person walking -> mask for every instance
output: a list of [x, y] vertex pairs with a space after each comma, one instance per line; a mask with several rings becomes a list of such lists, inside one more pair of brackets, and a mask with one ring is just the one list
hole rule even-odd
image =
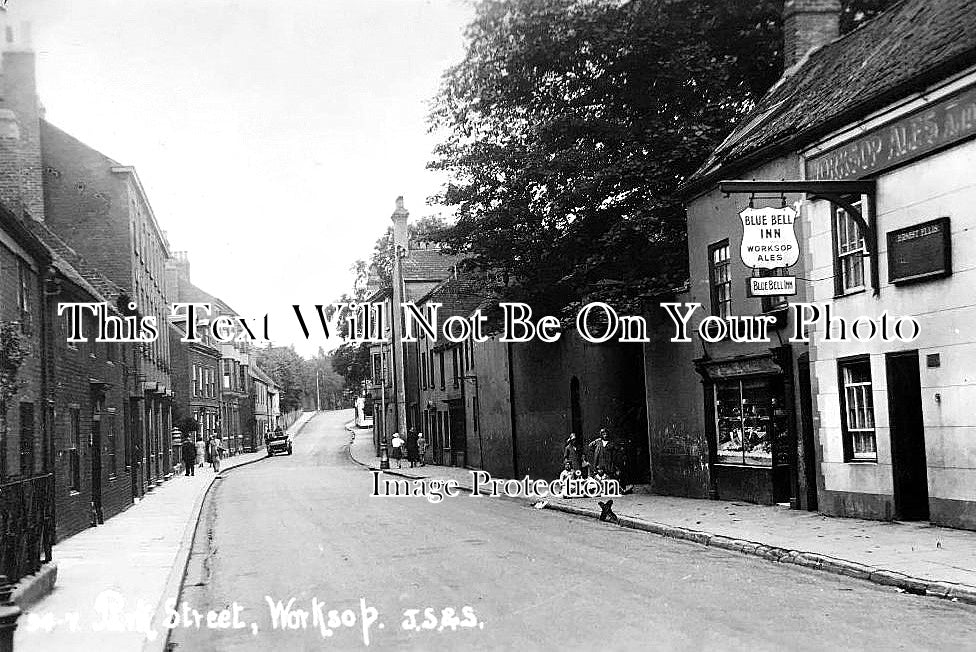
[[223, 450], [220, 437], [218, 436], [213, 436], [210, 441], [210, 450], [211, 462], [214, 472], [219, 472], [221, 454]]
[[410, 468], [416, 467], [419, 457], [419, 451], [417, 441], [418, 438], [416, 430], [410, 429], [408, 432], [406, 442], [406, 448], [407, 458], [410, 464]]
[[402, 463], [404, 442], [398, 433], [395, 432], [392, 437], [391, 444], [393, 454], [393, 458], [397, 461], [397, 468], [402, 468]]
[[183, 436], [183, 440], [181, 446], [181, 455], [184, 468], [184, 473], [187, 477], [195, 475], [195, 468], [197, 449], [192, 434], [187, 433]]
[[417, 442], [419, 459], [420, 466], [425, 466], [426, 456], [427, 443], [425, 438], [422, 432], [418, 432]]
[[196, 457], [198, 468], [203, 468], [206, 460], [206, 445], [202, 435], [197, 435], [195, 446], [196, 448]]

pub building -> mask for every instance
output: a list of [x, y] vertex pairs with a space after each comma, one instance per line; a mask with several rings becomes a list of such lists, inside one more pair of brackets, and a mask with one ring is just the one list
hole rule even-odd
[[713, 497], [778, 503], [788, 490], [795, 505], [832, 515], [882, 519], [927, 520], [939, 525], [976, 529], [976, 338], [976, 210], [976, 13], [968, 0], [903, 0], [848, 34], [834, 39], [841, 4], [822, 0], [794, 0], [785, 4], [786, 73], [683, 188], [687, 203], [690, 262], [690, 285], [675, 300], [710, 301], [713, 314], [754, 314], [761, 299], [748, 299], [740, 276], [750, 273], [737, 261], [742, 206], [766, 193], [803, 198], [796, 226], [801, 252], [800, 263], [785, 272], [797, 278], [797, 295], [786, 300], [828, 305], [842, 319], [912, 316], [920, 325], [917, 339], [828, 340], [824, 331], [810, 333], [810, 345], [785, 342], [792, 327], [781, 333], [784, 344], [761, 350], [729, 342], [696, 344], [694, 363], [704, 387], [703, 433], [708, 445], [708, 490]]

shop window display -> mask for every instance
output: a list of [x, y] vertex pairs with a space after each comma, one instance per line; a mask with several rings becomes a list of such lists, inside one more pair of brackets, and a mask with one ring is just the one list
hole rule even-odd
[[771, 379], [760, 378], [725, 381], [714, 384], [716, 432], [717, 438], [717, 463], [763, 466], [772, 466], [774, 443], [786, 435], [787, 424], [781, 384]]

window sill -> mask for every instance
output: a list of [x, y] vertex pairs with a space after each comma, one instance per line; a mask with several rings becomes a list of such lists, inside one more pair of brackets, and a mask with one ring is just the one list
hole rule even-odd
[[847, 297], [854, 296], [867, 292], [867, 287], [861, 287], [857, 289], [853, 289], [842, 293], [835, 293], [833, 298], [838, 299]]
[[851, 464], [870, 465], [875, 466], [879, 463], [877, 459], [849, 459], [844, 462], [846, 464]]

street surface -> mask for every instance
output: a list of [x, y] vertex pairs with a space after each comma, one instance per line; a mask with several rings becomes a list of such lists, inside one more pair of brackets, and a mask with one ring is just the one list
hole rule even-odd
[[[201, 518], [181, 600], [201, 614], [199, 625], [188, 610], [190, 627], [174, 629], [170, 641], [173, 650], [248, 650], [365, 649], [362, 600], [367, 604], [369, 649], [582, 649], [586, 650], [657, 649], [976, 649], [976, 607], [907, 594], [874, 584], [757, 559], [546, 510], [536, 510], [510, 500], [461, 495], [433, 505], [423, 498], [371, 498], [373, 475], [347, 457], [349, 411], [319, 414], [294, 441], [294, 455], [271, 458], [231, 472], [214, 487]], [[285, 604], [294, 597], [292, 614], [272, 613], [267, 599]], [[225, 629], [206, 627], [206, 610], [225, 610], [212, 616], [214, 624], [232, 625]], [[457, 618], [443, 617], [444, 608], [456, 609]], [[235, 601], [240, 628], [232, 626]]]

